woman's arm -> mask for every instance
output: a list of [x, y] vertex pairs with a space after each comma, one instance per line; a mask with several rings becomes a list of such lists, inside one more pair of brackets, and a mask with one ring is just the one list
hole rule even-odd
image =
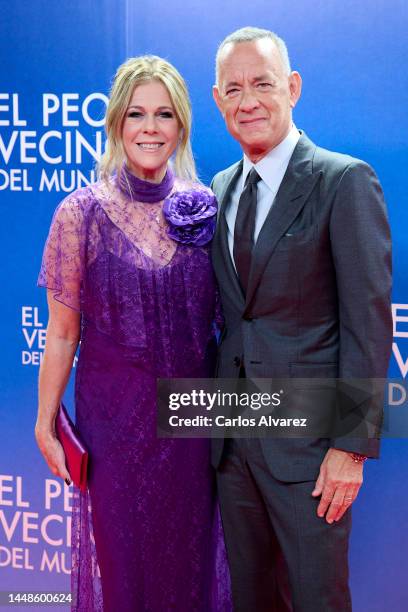
[[38, 414], [35, 429], [35, 434], [38, 445], [51, 471], [56, 475], [67, 481], [72, 481], [66, 467], [63, 449], [56, 436], [55, 429], [55, 418], [60, 401], [68, 381], [80, 336], [80, 313], [57, 301], [53, 295], [53, 291], [47, 290], [47, 296], [49, 311], [49, 317], [45, 349], [39, 375], [39, 397]]

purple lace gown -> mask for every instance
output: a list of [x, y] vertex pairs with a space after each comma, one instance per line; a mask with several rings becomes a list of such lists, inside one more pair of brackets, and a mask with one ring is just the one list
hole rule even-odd
[[[209, 441], [205, 439], [156, 439], [156, 378], [161, 377], [204, 377], [210, 374], [207, 349], [215, 313], [215, 287], [208, 247], [187, 246], [169, 239], [161, 203], [135, 203], [113, 179], [109, 187], [100, 183], [78, 190], [64, 200], [55, 212], [45, 249], [38, 284], [53, 289], [56, 299], [81, 312], [81, 344], [75, 384], [76, 423], [90, 454], [89, 487], [87, 493], [74, 492], [72, 538], [72, 588], [78, 611], [163, 612], [230, 611], [229, 580], [215, 497], [214, 481], [209, 458]], [[176, 179], [172, 192], [206, 188]]]

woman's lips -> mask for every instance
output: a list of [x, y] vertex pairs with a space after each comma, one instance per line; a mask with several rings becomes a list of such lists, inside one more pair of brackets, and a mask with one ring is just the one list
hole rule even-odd
[[149, 151], [155, 151], [159, 149], [165, 143], [138, 143], [138, 145], [142, 150]]

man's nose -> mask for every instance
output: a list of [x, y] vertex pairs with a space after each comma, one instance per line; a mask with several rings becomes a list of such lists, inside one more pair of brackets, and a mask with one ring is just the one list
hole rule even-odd
[[259, 106], [259, 102], [254, 92], [250, 89], [243, 89], [242, 92], [239, 105], [239, 109], [245, 112], [249, 112], [258, 107]]

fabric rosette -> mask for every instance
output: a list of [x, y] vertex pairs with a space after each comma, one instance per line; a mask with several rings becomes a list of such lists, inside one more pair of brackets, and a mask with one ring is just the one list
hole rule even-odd
[[169, 225], [168, 234], [172, 239], [180, 243], [198, 246], [202, 246], [208, 243], [212, 238], [214, 234], [216, 225], [217, 203], [215, 196], [205, 191], [192, 190], [176, 192], [166, 198], [163, 205], [163, 213], [165, 218]]

